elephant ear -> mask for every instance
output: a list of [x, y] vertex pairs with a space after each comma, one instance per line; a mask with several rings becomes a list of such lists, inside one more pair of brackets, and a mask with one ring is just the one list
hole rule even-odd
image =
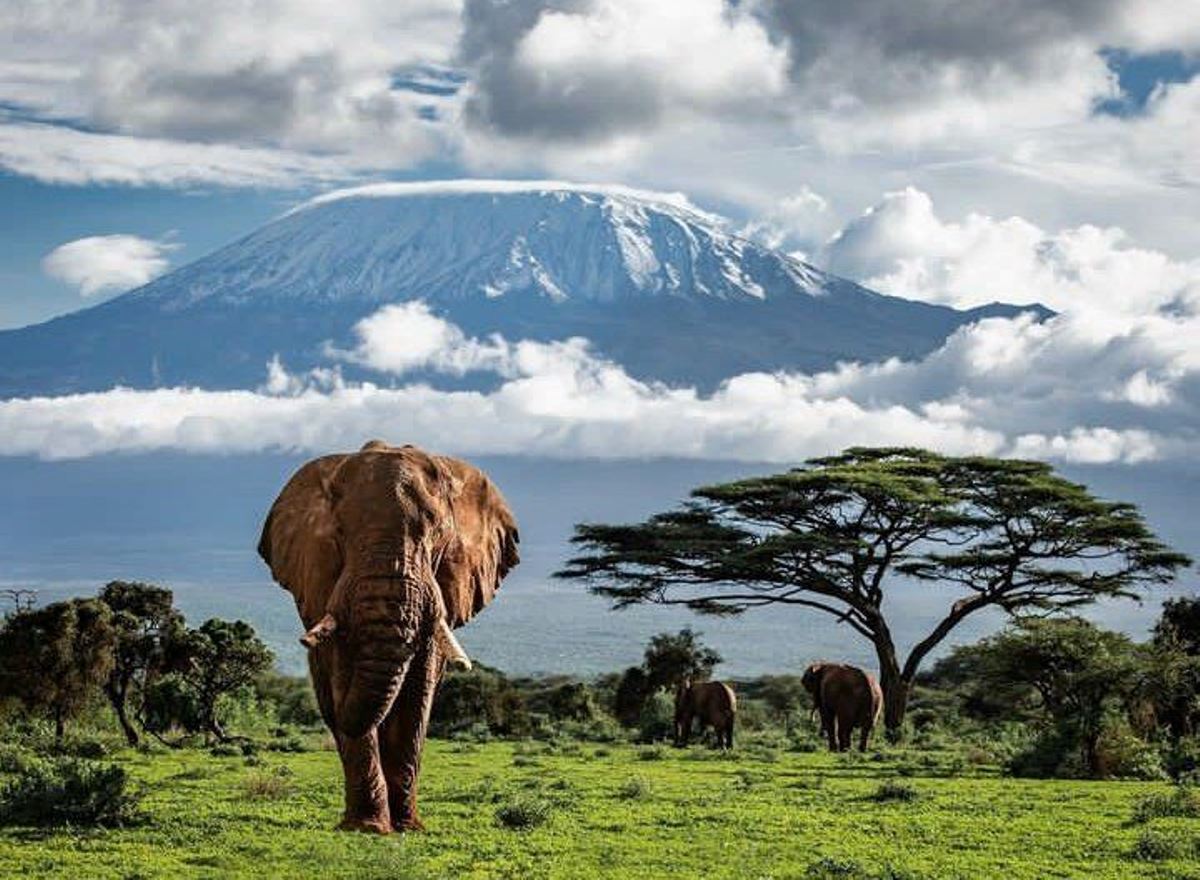
[[258, 551], [278, 583], [292, 593], [305, 626], [310, 628], [322, 617], [330, 594], [341, 572], [343, 559], [336, 521], [333, 514], [330, 487], [333, 476], [348, 456], [330, 455], [313, 460], [301, 467], [287, 483], [273, 504], [264, 523]]
[[491, 602], [503, 578], [519, 561], [518, 548], [519, 536], [514, 516], [500, 492], [483, 472], [460, 460], [443, 456], [434, 456], [435, 461], [443, 471], [452, 520], [449, 536], [441, 557], [436, 576], [443, 595], [448, 623], [453, 627], [461, 626]]

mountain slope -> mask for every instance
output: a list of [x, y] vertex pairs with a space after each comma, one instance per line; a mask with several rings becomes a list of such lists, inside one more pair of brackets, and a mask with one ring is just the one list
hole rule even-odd
[[697, 210], [681, 198], [612, 187], [581, 187], [549, 182], [462, 181], [416, 184], [385, 184], [340, 191], [310, 201], [234, 244], [99, 306], [27, 328], [0, 333], [0, 396], [102, 389], [118, 383], [138, 387], [174, 384], [245, 388], [262, 382], [265, 362], [276, 352], [294, 369], [326, 363], [325, 343], [347, 344], [354, 323], [386, 303], [422, 299], [470, 334], [546, 340], [581, 335], [636, 376], [711, 387], [725, 377], [750, 370], [823, 369], [841, 360], [920, 356], [937, 347], [956, 327], [986, 314], [1015, 314], [1014, 307], [995, 306], [969, 312], [887, 297], [731, 234], [720, 219]]

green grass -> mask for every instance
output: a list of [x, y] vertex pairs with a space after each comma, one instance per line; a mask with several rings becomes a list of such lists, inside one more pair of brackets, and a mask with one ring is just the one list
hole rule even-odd
[[[141, 823], [109, 830], [0, 829], [0, 876], [95, 878], [224, 877], [456, 878], [798, 878], [840, 877], [949, 878], [1200, 878], [1200, 819], [1172, 814], [1135, 817], [1147, 797], [1170, 793], [1166, 783], [1043, 781], [1004, 779], [985, 766], [947, 775], [950, 757], [888, 752], [876, 759], [787, 752], [756, 758], [752, 749], [724, 755], [699, 748], [682, 751], [666, 748], [649, 761], [646, 750], [618, 744], [569, 750], [500, 742], [480, 744], [434, 741], [426, 752], [421, 801], [426, 834], [375, 837], [335, 832], [342, 792], [337, 756], [327, 751], [265, 754], [257, 765], [197, 750], [116, 756], [146, 790]], [[907, 792], [903, 798], [877, 796], [884, 785]]]

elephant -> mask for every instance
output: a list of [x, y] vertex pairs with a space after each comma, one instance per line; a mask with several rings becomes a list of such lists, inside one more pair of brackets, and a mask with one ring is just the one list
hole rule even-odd
[[735, 692], [725, 683], [713, 681], [694, 682], [689, 678], [684, 678], [677, 687], [675, 702], [675, 744], [681, 747], [687, 745], [695, 719], [699, 718], [701, 733], [707, 725], [714, 729], [718, 748], [732, 748], [737, 708]]
[[866, 751], [869, 737], [882, 709], [883, 698], [881, 689], [873, 676], [856, 666], [818, 661], [810, 665], [803, 674], [802, 683], [813, 699], [815, 711], [819, 712], [823, 731], [827, 737], [830, 751], [844, 751], [849, 750], [854, 727], [860, 728], [859, 751]]
[[470, 665], [452, 630], [474, 617], [493, 599], [503, 577], [519, 562], [517, 522], [502, 495], [485, 474], [464, 461], [375, 440], [353, 453], [325, 455], [301, 466], [284, 486], [266, 517], [258, 550], [277, 582], [292, 594], [306, 632], [303, 639], [320, 712], [335, 740], [345, 779], [345, 810], [338, 828], [381, 833], [423, 829], [417, 810], [417, 783], [432, 700], [446, 661]]

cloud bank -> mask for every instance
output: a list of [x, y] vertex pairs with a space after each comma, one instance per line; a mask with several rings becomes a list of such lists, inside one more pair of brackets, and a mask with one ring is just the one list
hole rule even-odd
[[116, 234], [81, 238], [58, 246], [43, 258], [42, 265], [46, 274], [77, 287], [82, 297], [91, 297], [103, 292], [122, 291], [143, 285], [164, 272], [169, 266], [168, 253], [178, 246], [169, 242], [146, 239], [135, 235]]
[[397, 385], [346, 381], [336, 366], [296, 376], [275, 361], [258, 391], [134, 390], [0, 401], [0, 454], [60, 458], [167, 449], [209, 453], [290, 450], [315, 452], [358, 447], [364, 437], [379, 436], [463, 455], [507, 454], [575, 458], [677, 457], [790, 463], [855, 443], [919, 445], [954, 453], [1029, 455], [1073, 462], [1128, 463], [1193, 456], [1200, 448], [1196, 427], [1200, 393], [1200, 356], [1184, 341], [1200, 330], [1196, 317], [1146, 317], [1117, 332], [1103, 333], [1066, 315], [1040, 324], [1027, 316], [1012, 320], [992, 319], [962, 329], [925, 362], [849, 365], [817, 375], [749, 374], [733, 377], [710, 395], [638, 381], [593, 352], [582, 338], [550, 343], [470, 338], [417, 303], [386, 307], [357, 326], [358, 347], [332, 356], [369, 367], [396, 380], [415, 369], [457, 375], [481, 369], [501, 377], [493, 391], [444, 390], [423, 382]]

